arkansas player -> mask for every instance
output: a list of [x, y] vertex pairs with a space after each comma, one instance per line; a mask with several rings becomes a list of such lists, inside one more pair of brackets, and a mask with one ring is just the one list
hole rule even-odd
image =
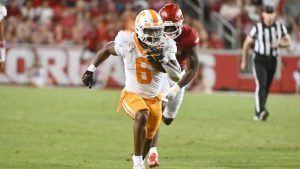
[[[196, 51], [196, 47], [199, 42], [199, 38], [197, 32], [192, 28], [186, 25], [183, 25], [183, 17], [182, 12], [177, 5], [173, 4], [167, 4], [160, 9], [159, 13], [164, 22], [164, 35], [171, 38], [175, 40], [177, 47], [177, 52], [176, 57], [181, 66], [185, 73], [179, 82], [177, 83], [171, 80], [166, 76], [165, 76], [163, 85], [161, 91], [163, 94], [163, 115], [162, 119], [166, 125], [170, 125], [176, 116], [183, 99], [185, 90], [185, 86], [194, 78], [198, 70], [199, 64], [198, 57]], [[148, 164], [151, 168], [155, 167], [159, 165], [157, 149], [156, 146], [158, 134], [158, 130], [151, 146], [149, 155], [148, 160]], [[145, 152], [144, 157], [147, 156]]]

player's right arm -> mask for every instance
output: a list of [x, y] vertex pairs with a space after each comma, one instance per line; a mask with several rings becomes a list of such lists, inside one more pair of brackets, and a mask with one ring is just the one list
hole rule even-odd
[[187, 53], [188, 53], [188, 58], [189, 60], [186, 71], [181, 80], [177, 83], [179, 88], [181, 88], [185, 86], [190, 82], [192, 81], [196, 74], [198, 70], [199, 66], [199, 61], [198, 56], [196, 51], [196, 47], [192, 47], [194, 48], [190, 48]]
[[82, 78], [83, 83], [90, 88], [92, 87], [93, 83], [93, 74], [97, 67], [103, 62], [110, 56], [113, 55], [117, 55], [116, 51], [115, 50], [115, 42], [111, 41], [112, 42], [107, 43], [103, 48], [98, 51], [95, 57], [90, 65], [83, 75]]

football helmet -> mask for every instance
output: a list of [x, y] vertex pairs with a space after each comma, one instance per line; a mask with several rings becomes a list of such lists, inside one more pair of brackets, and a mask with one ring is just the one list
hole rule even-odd
[[164, 23], [164, 35], [173, 39], [177, 38], [181, 33], [182, 32], [182, 28], [183, 20], [184, 20], [182, 12], [178, 6], [174, 4], [170, 3], [168, 4], [167, 4], [163, 7], [160, 9], [159, 14], [161, 17]]
[[135, 23], [135, 31], [137, 34], [139, 39], [143, 42], [150, 46], [154, 46], [158, 45], [163, 37], [163, 22], [159, 14], [153, 10], [149, 9], [148, 10], [144, 10], [139, 13], [136, 18]]

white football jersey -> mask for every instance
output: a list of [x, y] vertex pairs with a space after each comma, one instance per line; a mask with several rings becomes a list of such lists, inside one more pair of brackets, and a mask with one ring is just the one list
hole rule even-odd
[[[125, 90], [139, 95], [144, 98], [152, 98], [158, 96], [160, 91], [163, 73], [156, 70], [151, 64], [146, 57], [146, 52], [141, 46], [135, 33], [127, 31], [119, 31], [115, 39], [115, 50], [118, 56], [122, 57], [124, 62], [125, 76]], [[175, 56], [177, 49], [175, 41], [169, 38], [163, 38], [161, 43], [159, 46], [163, 48], [163, 53], [165, 57], [169, 60], [176, 60], [176, 56]]]

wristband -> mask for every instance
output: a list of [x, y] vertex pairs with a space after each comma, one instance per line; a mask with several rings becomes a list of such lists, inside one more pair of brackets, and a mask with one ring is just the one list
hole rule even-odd
[[88, 71], [93, 72], [97, 69], [96, 68], [92, 63], [87, 69]]

